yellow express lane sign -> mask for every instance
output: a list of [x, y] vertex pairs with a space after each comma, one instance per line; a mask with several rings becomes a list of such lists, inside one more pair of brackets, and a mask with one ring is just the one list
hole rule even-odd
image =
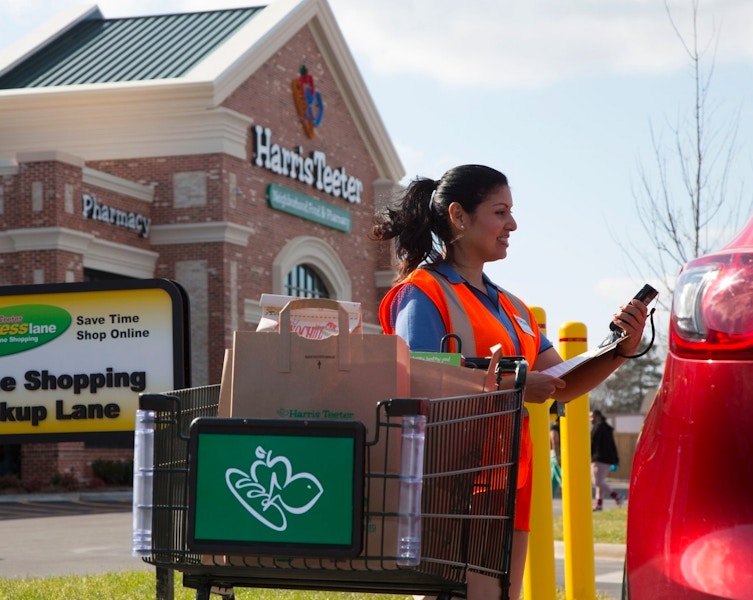
[[51, 436], [66, 439], [93, 433], [133, 431], [139, 393], [165, 391], [182, 387], [187, 383], [186, 355], [185, 294], [169, 280], [126, 280], [99, 283], [65, 284], [0, 288], [0, 441], [31, 441], [42, 436], [46, 442]]

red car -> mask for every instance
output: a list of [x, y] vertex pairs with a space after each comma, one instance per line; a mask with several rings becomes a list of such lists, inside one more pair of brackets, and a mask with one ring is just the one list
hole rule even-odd
[[753, 599], [753, 218], [738, 236], [720, 251], [689, 261], [681, 271], [674, 293], [669, 332], [669, 350], [661, 386], [647, 415], [635, 452], [630, 484], [623, 600], [670, 600]]

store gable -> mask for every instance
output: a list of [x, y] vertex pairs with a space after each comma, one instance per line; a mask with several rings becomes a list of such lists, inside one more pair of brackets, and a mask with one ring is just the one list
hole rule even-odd
[[[398, 182], [405, 172], [326, 0], [277, 0], [264, 7], [126, 19], [105, 20], [96, 6], [75, 15], [65, 12], [66, 23], [52, 21], [0, 55], [0, 93], [0, 113], [8, 117], [0, 121], [0, 160], [12, 160], [17, 152], [62, 150], [85, 158], [111, 159], [222, 152], [247, 160], [247, 135], [253, 119], [223, 107], [222, 102], [305, 26], [311, 31], [381, 178]], [[170, 64], [167, 58], [150, 63], [132, 55], [127, 62], [113, 54], [109, 59], [125, 73], [129, 64], [140, 76], [124, 75], [108, 80], [83, 76], [83, 57], [76, 60], [80, 73], [51, 77], [55, 61], [50, 49], [75, 32], [89, 31], [91, 47], [105, 25], [148, 36], [141, 49], [153, 48], [149, 34], [159, 38], [156, 29], [173, 27], [182, 22], [184, 26], [209, 28], [203, 54], [181, 66]], [[47, 69], [45, 83], [18, 76], [20, 66], [37, 60], [36, 76]], [[14, 82], [33, 82], [8, 88]], [[217, 22], [226, 19], [225, 30]], [[182, 34], [174, 33], [175, 38], [183, 40]], [[96, 52], [89, 61], [97, 62]]]

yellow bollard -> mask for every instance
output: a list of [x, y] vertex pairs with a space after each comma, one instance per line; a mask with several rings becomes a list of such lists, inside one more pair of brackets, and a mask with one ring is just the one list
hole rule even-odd
[[[551, 402], [541, 404], [525, 404], [529, 414], [531, 433], [533, 444], [533, 484], [531, 514], [531, 528], [527, 553], [523, 587], [525, 600], [554, 600], [556, 596], [556, 577], [554, 553], [553, 519], [549, 443], [549, 409]], [[546, 318], [545, 311], [538, 307], [531, 307], [542, 333], [546, 333]]]
[[[596, 598], [592, 515], [591, 502], [589, 402], [587, 394], [566, 404], [565, 417], [560, 419], [561, 441], [562, 476], [563, 530], [565, 552], [564, 565], [566, 600], [592, 600]], [[560, 327], [560, 354], [565, 360], [587, 351], [587, 327], [581, 323], [569, 322]]]

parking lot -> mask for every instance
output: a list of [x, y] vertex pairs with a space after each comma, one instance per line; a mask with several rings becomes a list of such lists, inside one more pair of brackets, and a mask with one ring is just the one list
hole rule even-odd
[[53, 500], [36, 500], [32, 497], [7, 501], [0, 501], [0, 521], [34, 518], [82, 515], [125, 512], [130, 512], [132, 508], [132, 501], [129, 495], [121, 497], [117, 496], [110, 499], [88, 499], [84, 497], [69, 499], [65, 498]]

